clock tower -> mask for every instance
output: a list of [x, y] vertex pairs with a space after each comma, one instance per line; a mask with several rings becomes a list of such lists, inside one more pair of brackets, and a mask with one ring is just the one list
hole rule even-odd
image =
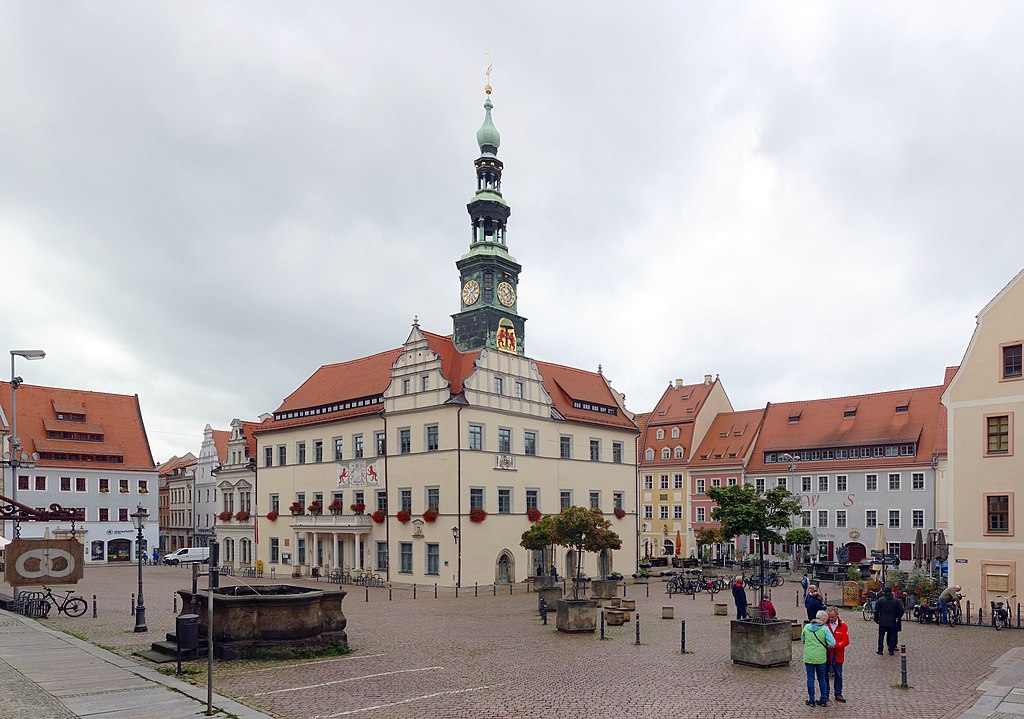
[[469, 251], [456, 262], [460, 275], [460, 311], [454, 315], [454, 343], [461, 352], [488, 347], [515, 354], [524, 355], [525, 318], [517, 314], [518, 278], [522, 268], [508, 252], [506, 243], [507, 223], [511, 210], [501, 195], [501, 178], [503, 163], [496, 157], [501, 138], [491, 119], [491, 85], [485, 87], [487, 97], [484, 104], [485, 119], [476, 136], [481, 155], [475, 162], [477, 189], [467, 208], [471, 221], [471, 242]]

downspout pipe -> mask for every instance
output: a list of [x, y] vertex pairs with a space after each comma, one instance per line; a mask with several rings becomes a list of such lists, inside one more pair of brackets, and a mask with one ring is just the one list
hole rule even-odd
[[[383, 420], [385, 434], [383, 452], [384, 487], [386, 504], [390, 506], [390, 500], [388, 488], [388, 464], [387, 441], [387, 417], [383, 409], [380, 414]], [[390, 583], [391, 579], [390, 574], [391, 563], [390, 558], [390, 522], [387, 516], [385, 516], [385, 543], [387, 548], [386, 581]]]
[[457, 571], [456, 586], [461, 588], [462, 570], [462, 543], [463, 539], [462, 528], [462, 482], [461, 461], [462, 457], [461, 436], [461, 413], [464, 405], [459, 404], [457, 411], [457, 518], [458, 537], [457, 546]]

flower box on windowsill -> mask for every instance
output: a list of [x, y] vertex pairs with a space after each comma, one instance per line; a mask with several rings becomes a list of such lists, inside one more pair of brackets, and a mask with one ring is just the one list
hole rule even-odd
[[144, 488], [141, 488], [138, 490], [140, 494], [148, 494], [148, 489]]
[[439, 514], [436, 508], [430, 508], [422, 514], [422, 518], [427, 522], [434, 523], [437, 519]]
[[119, 493], [125, 494], [129, 493], [129, 490], [127, 488], [123, 488], [119, 490], [121, 492]]
[[109, 488], [102, 488], [98, 491], [100, 491], [100, 493], [109, 493]]

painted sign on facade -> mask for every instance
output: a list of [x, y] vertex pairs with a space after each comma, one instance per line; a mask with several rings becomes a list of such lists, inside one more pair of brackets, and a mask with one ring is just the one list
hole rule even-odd
[[6, 556], [5, 579], [11, 586], [18, 586], [60, 584], [76, 584], [83, 578], [85, 558], [85, 545], [76, 539], [16, 539], [9, 544], [5, 551]]
[[353, 487], [376, 486], [380, 483], [378, 466], [377, 462], [370, 462], [363, 460], [356, 460], [338, 463], [338, 487]]

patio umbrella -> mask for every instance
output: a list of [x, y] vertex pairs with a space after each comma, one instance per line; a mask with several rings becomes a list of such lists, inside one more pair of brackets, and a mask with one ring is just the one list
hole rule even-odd
[[919, 528], [916, 533], [913, 549], [914, 568], [920, 568], [922, 565], [924, 557], [924, 546], [922, 530]]
[[681, 552], [681, 531], [677, 529], [676, 535], [675, 554], [676, 556], [680, 556]]
[[11, 541], [6, 538], [0, 535], [0, 549], [2, 549], [7, 546], [10, 542]]

